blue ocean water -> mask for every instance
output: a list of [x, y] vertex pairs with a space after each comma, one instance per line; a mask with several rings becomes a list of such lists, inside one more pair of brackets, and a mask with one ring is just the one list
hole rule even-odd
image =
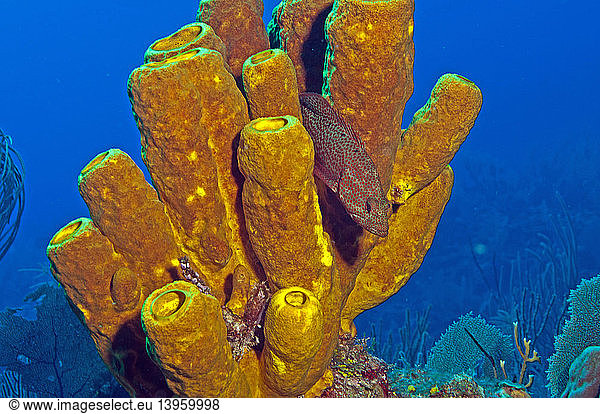
[[[370, 325], [384, 319], [391, 333], [403, 325], [406, 309], [416, 312], [431, 306], [428, 332], [434, 340], [459, 316], [470, 311], [492, 320], [494, 284], [494, 275], [505, 271], [532, 251], [538, 253], [542, 242], [555, 246], [555, 255], [560, 257], [561, 231], [572, 229], [576, 246], [577, 277], [590, 277], [600, 272], [600, 256], [597, 245], [600, 228], [600, 113], [598, 73], [600, 69], [600, 30], [596, 22], [600, 4], [592, 1], [541, 0], [492, 2], [416, 0], [414, 41], [415, 45], [414, 92], [406, 108], [402, 127], [407, 127], [415, 111], [425, 103], [438, 77], [447, 72], [458, 73], [474, 81], [482, 91], [484, 103], [474, 128], [451, 164], [456, 175], [453, 194], [440, 223], [433, 244], [421, 268], [398, 294], [378, 308], [357, 318], [358, 333], [370, 335]], [[97, 154], [113, 146], [127, 152], [142, 167], [138, 132], [126, 93], [127, 75], [140, 64], [148, 44], [195, 20], [197, 0], [158, 1], [56, 2], [1, 0], [0, 10], [4, 60], [0, 66], [0, 128], [10, 136], [25, 165], [26, 205], [18, 236], [0, 265], [3, 290], [0, 308], [24, 306], [22, 300], [35, 284], [45, 281], [48, 276], [29, 269], [46, 268], [45, 248], [53, 234], [70, 220], [89, 214], [77, 190], [77, 177], [82, 167]], [[276, 1], [264, 1], [266, 22]], [[533, 271], [525, 276], [530, 282], [545, 275]]]

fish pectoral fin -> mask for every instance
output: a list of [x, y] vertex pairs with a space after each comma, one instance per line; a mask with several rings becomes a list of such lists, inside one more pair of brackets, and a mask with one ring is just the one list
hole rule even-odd
[[315, 176], [317, 177], [328, 187], [336, 194], [338, 190], [339, 180], [337, 177], [333, 177], [332, 174], [329, 174], [321, 169], [315, 166], [315, 167], [313, 171]]

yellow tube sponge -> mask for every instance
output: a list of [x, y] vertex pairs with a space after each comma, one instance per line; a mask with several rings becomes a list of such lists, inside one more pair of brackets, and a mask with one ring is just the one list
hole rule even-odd
[[393, 170], [392, 182], [389, 194], [394, 203], [403, 204], [412, 195], [416, 193], [432, 182], [448, 164], [466, 138], [474, 124], [482, 104], [482, 94], [478, 87], [471, 81], [459, 75], [453, 74], [444, 74], [437, 82], [427, 103], [416, 112], [408, 129], [403, 133], [401, 146], [398, 150]]
[[[330, 290], [333, 271], [333, 257], [329, 236], [322, 230], [321, 217], [312, 170], [314, 159], [314, 151], [311, 139], [298, 119], [290, 116], [260, 118], [249, 123], [242, 131], [238, 154], [240, 168], [246, 179], [242, 195], [247, 230], [254, 250], [261, 262], [271, 286], [277, 288], [300, 286], [313, 292], [319, 297]], [[300, 255], [304, 260], [297, 260]]]
[[[79, 176], [79, 191], [87, 205], [93, 221], [111, 241], [117, 251], [123, 255], [130, 264], [131, 268], [147, 283], [151, 291], [171, 281], [179, 265], [177, 261], [181, 254], [174, 240], [168, 218], [165, 213], [163, 204], [159, 201], [156, 191], [146, 182], [143, 173], [126, 153], [116, 149], [111, 149], [96, 156], [82, 171]], [[146, 237], [139, 240], [131, 237], [131, 234], [142, 234], [147, 233]]]
[[306, 380], [316, 382], [326, 369], [337, 342], [340, 321], [339, 317], [343, 300], [340, 277], [335, 264], [330, 236], [323, 230], [322, 221], [312, 170], [314, 159], [314, 151], [312, 142], [306, 131], [296, 118], [290, 116], [253, 119], [243, 130], [238, 151], [238, 157], [240, 168], [245, 177], [242, 198], [248, 234], [253, 248], [263, 267], [271, 288], [275, 290], [295, 286], [310, 290], [320, 302], [324, 313], [325, 336]]
[[140, 312], [144, 299], [153, 288], [153, 281], [140, 277], [131, 270], [131, 266], [122, 255], [116, 252], [112, 243], [94, 224], [89, 218], [79, 218], [67, 224], [52, 237], [47, 248], [47, 255], [52, 264], [52, 274], [61, 285], [72, 302], [80, 312], [102, 359], [115, 377], [131, 395], [149, 397], [159, 395], [169, 395], [170, 392], [162, 375], [145, 351], [145, 338], [141, 335]]
[[203, 294], [192, 284], [184, 281], [176, 281], [154, 291], [145, 301], [142, 312], [142, 322], [144, 331], [148, 338], [148, 353], [158, 362], [170, 388], [177, 396], [192, 397], [240, 397], [249, 395], [250, 391], [246, 378], [232, 357], [231, 350], [226, 338], [226, 329], [218, 300], [211, 296]]
[[224, 298], [224, 274], [230, 273], [239, 262], [250, 267], [244, 257], [235, 203], [239, 189], [231, 171], [232, 145], [244, 124], [248, 121], [246, 104], [231, 75], [225, 68], [222, 57], [218, 52], [206, 49], [193, 49], [169, 59], [144, 65], [132, 72], [128, 85], [130, 98], [142, 136], [142, 154], [157, 190], [164, 202], [178, 244], [182, 246], [184, 252], [206, 277], [217, 298]]
[[162, 61], [196, 48], [204, 48], [214, 50], [220, 53], [226, 61], [227, 54], [225, 46], [221, 39], [217, 36], [211, 26], [204, 23], [196, 22], [184, 26], [172, 34], [156, 41], [149, 46], [144, 55], [144, 63]]
[[293, 396], [304, 394], [313, 384], [307, 382], [307, 374], [314, 357], [321, 345], [324, 327], [323, 314], [319, 300], [309, 291], [300, 287], [291, 287], [278, 290], [273, 296], [265, 317], [265, 344], [261, 361], [264, 383], [269, 391], [264, 392], [268, 395]]
[[[104, 359], [110, 360], [109, 355], [111, 345], [108, 339], [114, 336], [118, 329], [120, 321], [113, 307], [113, 300], [109, 282], [120, 270], [125, 268], [126, 263], [122, 256], [115, 252], [111, 243], [97, 228], [90, 219], [80, 218], [69, 223], [57, 232], [50, 241], [47, 251], [53, 265], [52, 269], [55, 276], [66, 290], [73, 302], [81, 312]], [[88, 255], [89, 260], [81, 264], [75, 259], [84, 254]], [[140, 299], [139, 295], [136, 299], [132, 296], [127, 302], [133, 302], [133, 308]], [[94, 290], [96, 295], [90, 296], [86, 295], [86, 289]], [[139, 289], [134, 288], [133, 292], [137, 290], [139, 294]]]
[[290, 115], [301, 120], [301, 115], [296, 76], [292, 62], [286, 53], [280, 49], [269, 49], [253, 55], [245, 61], [243, 69], [243, 83], [252, 119], [263, 117]]
[[[165, 202], [169, 216], [176, 224], [173, 228], [179, 243], [185, 247], [185, 252], [206, 272], [224, 267], [232, 254], [225, 238], [226, 225], [224, 204], [219, 192], [218, 183], [214, 178], [216, 174], [216, 165], [207, 137], [208, 133], [201, 121], [206, 109], [211, 103], [198, 94], [197, 89], [182, 88], [184, 84], [200, 86], [204, 83], [222, 83], [225, 75], [220, 54], [206, 49], [194, 49], [181, 55], [159, 62], [144, 65], [132, 72], [128, 84], [134, 110], [143, 133], [142, 154], [161, 198]], [[167, 145], [171, 150], [165, 152]]]

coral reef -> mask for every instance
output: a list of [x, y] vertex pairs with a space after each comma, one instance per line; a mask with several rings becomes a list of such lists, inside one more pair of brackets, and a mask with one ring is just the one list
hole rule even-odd
[[531, 395], [528, 393], [526, 385], [518, 384], [508, 381], [500, 381], [498, 384], [498, 389], [495, 393], [494, 396], [501, 398], [531, 398]]
[[[46, 250], [54, 273], [85, 322], [106, 365], [133, 396], [220, 396], [224, 397], [321, 395], [332, 372], [328, 369], [341, 335], [356, 334], [353, 318], [384, 301], [399, 290], [422, 263], [451, 192], [453, 173], [448, 164], [473, 125], [482, 103], [481, 91], [470, 81], [456, 74], [442, 75], [425, 106], [417, 112], [408, 130], [400, 131], [404, 105], [412, 93], [413, 29], [413, 1], [317, 0], [285, 0], [275, 9], [269, 32], [272, 50], [260, 17], [263, 3], [258, 0], [201, 0], [196, 22], [151, 45], [143, 63], [129, 75], [128, 92], [141, 137], [142, 157], [152, 180], [151, 186], [128, 155], [114, 148], [98, 155], [80, 172], [79, 189], [92, 217], [73, 220], [55, 234]], [[384, 193], [392, 200], [385, 239], [365, 231], [349, 217], [337, 196], [313, 175], [315, 152], [311, 138], [302, 124], [298, 94], [317, 88], [356, 132], [376, 166]], [[266, 282], [271, 295], [257, 295], [256, 285]], [[306, 59], [306, 51], [312, 44], [327, 45], [316, 49], [314, 58]], [[321, 80], [310, 76], [323, 72]]]
[[334, 353], [329, 369], [323, 377], [327, 385], [320, 397], [324, 398], [393, 397], [397, 396], [390, 389], [387, 374], [390, 366], [382, 360], [371, 355], [367, 351], [367, 339], [356, 340], [347, 335], [341, 337], [339, 345]]
[[390, 390], [395, 396], [403, 398], [532, 398], [524, 386], [507, 381], [490, 380], [489, 378], [476, 378], [464, 373], [451, 376], [441, 375], [434, 371], [429, 371], [416, 368], [410, 368], [400, 369], [391, 365], [387, 370]]
[[567, 386], [572, 387], [569, 382], [569, 370], [576, 359], [589, 347], [600, 346], [600, 293], [600, 275], [593, 278], [582, 280], [576, 289], [572, 290], [569, 297], [569, 307], [570, 319], [566, 321], [562, 331], [555, 339], [555, 353], [549, 358], [549, 367], [547, 373], [548, 387], [552, 396], [557, 397], [568, 391]]
[[457, 375], [448, 382], [438, 387], [431, 388], [430, 393], [432, 398], [484, 398], [485, 396], [484, 388], [478, 384], [474, 379], [464, 375]]

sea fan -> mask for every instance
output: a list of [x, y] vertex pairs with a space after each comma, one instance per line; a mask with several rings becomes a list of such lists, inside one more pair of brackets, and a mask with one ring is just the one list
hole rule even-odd
[[[512, 361], [513, 350], [511, 337], [503, 334], [495, 326], [487, 324], [481, 316], [474, 317], [471, 313], [467, 313], [451, 324], [447, 330], [434, 345], [428, 357], [427, 369], [433, 371], [450, 375], [464, 373], [475, 373], [481, 367], [485, 376], [494, 378], [494, 370], [491, 362], [479, 347], [477, 343], [489, 354], [494, 358], [497, 365], [501, 359], [508, 362]], [[476, 343], [470, 336], [470, 332], [477, 342]]]
[[17, 233], [24, 207], [25, 195], [23, 177], [23, 164], [19, 155], [12, 146], [12, 138], [0, 129], [0, 259], [4, 256], [13, 242]]
[[577, 288], [571, 291], [568, 301], [569, 305], [570, 319], [566, 321], [561, 334], [555, 337], [555, 352], [549, 359], [549, 367], [547, 371], [548, 387], [552, 397], [559, 397], [565, 389], [569, 378], [569, 369], [574, 360], [588, 347], [600, 345], [600, 275], [590, 279], [581, 281]]

